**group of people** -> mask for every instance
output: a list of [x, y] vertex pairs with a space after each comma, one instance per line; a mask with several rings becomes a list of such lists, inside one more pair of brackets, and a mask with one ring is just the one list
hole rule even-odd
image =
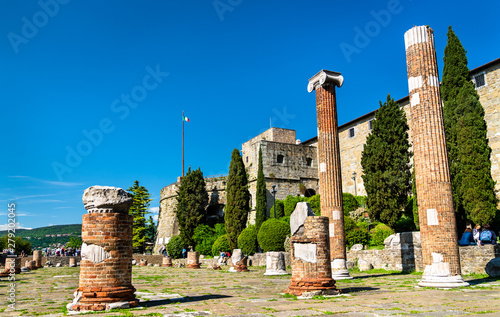
[[480, 245], [478, 246], [490, 244], [495, 245], [497, 242], [497, 237], [489, 224], [485, 224], [482, 229], [478, 223], [473, 229], [471, 224], [468, 224], [459, 242], [459, 246]]
[[76, 249], [69, 248], [65, 249], [63, 246], [62, 248], [58, 248], [54, 249], [46, 248], [43, 249], [43, 255], [46, 256], [79, 256], [81, 252], [80, 249]]

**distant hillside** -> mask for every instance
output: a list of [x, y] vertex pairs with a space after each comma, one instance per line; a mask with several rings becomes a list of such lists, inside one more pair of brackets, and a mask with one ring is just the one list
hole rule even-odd
[[[37, 228], [31, 229], [18, 229], [15, 231], [15, 235], [29, 240], [33, 248], [37, 248], [52, 247], [59, 244], [63, 245], [69, 241], [71, 237], [81, 238], [82, 224], [72, 224], [70, 225], [57, 225]], [[0, 236], [6, 235], [9, 232], [5, 231], [0, 231]]]

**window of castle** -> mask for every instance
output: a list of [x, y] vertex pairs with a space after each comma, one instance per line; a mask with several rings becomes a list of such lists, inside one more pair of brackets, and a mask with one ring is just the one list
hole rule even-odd
[[373, 120], [369, 120], [368, 123], [368, 128], [370, 132], [373, 128]]
[[307, 158], [306, 161], [306, 165], [308, 166], [312, 166], [312, 158]]
[[277, 163], [281, 163], [279, 164], [283, 163], [284, 157], [283, 155], [278, 155], [277, 158]]
[[474, 79], [475, 87], [476, 89], [486, 85], [484, 73], [482, 73], [480, 74], [475, 76]]
[[355, 127], [349, 129], [349, 138], [353, 138], [355, 136], [355, 132], [354, 128]]

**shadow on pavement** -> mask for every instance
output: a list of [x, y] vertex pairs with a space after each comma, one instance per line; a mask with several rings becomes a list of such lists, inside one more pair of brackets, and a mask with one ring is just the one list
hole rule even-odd
[[341, 287], [343, 288], [339, 288], [342, 292], [342, 294], [346, 294], [362, 292], [369, 291], [375, 291], [380, 289], [381, 288], [365, 287]]
[[142, 301], [140, 302], [140, 306], [147, 307], [147, 308], [152, 307], [172, 304], [175, 303], [186, 303], [202, 301], [213, 299], [229, 298], [233, 296], [211, 294], [211, 295], [189, 296], [183, 297], [185, 298], [173, 299], [166, 299], [156, 300]]

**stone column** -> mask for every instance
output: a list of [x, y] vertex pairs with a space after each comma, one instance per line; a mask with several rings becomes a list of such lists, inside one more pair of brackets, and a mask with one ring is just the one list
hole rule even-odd
[[340, 73], [324, 70], [322, 70], [309, 80], [308, 89], [309, 93], [316, 89], [316, 97], [318, 137], [319, 179], [320, 201], [322, 215], [326, 216], [329, 220], [330, 254], [333, 279], [347, 279], [351, 278], [346, 267], [346, 255], [344, 225], [343, 214], [343, 203], [340, 152], [338, 133], [335, 86], [341, 87], [343, 83], [343, 77]]
[[167, 257], [163, 257], [162, 262], [162, 267], [170, 267], [174, 266], [172, 264], [172, 258], [168, 256]]
[[36, 261], [28, 260], [30, 261], [26, 261], [25, 263], [25, 266], [31, 270], [33, 270], [37, 269], [36, 265]]
[[5, 269], [1, 274], [0, 272], [0, 277], [4, 277], [8, 276], [12, 274], [17, 274], [21, 273], [21, 257], [7, 256], [6, 260], [5, 261]]
[[267, 252], [266, 255], [266, 271], [263, 275], [287, 275], [285, 260], [284, 255], [282, 252]]
[[296, 232], [291, 239], [292, 276], [289, 288], [284, 292], [290, 294], [299, 296], [330, 295], [338, 294], [332, 274], [330, 259], [329, 255], [330, 251], [330, 246], [328, 230], [330, 220], [326, 217], [318, 217], [310, 216], [306, 218], [301, 230], [291, 230]]
[[446, 145], [439, 77], [432, 29], [427, 26], [417, 26], [407, 31], [404, 36], [406, 52], [410, 105], [411, 109], [415, 176], [418, 203], [423, 262], [425, 268], [423, 278], [418, 285], [443, 288], [467, 286], [461, 276], [460, 260], [457, 241], [456, 224]]
[[108, 186], [93, 186], [85, 190], [83, 197], [83, 203], [89, 214], [83, 215], [82, 224], [82, 239], [79, 286], [74, 294], [75, 298], [72, 303], [67, 305], [68, 310], [83, 311], [98, 311], [116, 308], [126, 308], [138, 306], [138, 301], [135, 297], [135, 289], [132, 285], [132, 231], [133, 217], [128, 213], [133, 200], [131, 195], [122, 189]]
[[36, 268], [43, 268], [42, 261], [43, 254], [41, 250], [35, 250], [37, 251], [33, 251], [33, 259], [36, 263]]
[[195, 251], [189, 251], [188, 254], [187, 259], [187, 263], [186, 267], [192, 269], [198, 269], [200, 268], [199, 259], [199, 253]]
[[70, 257], [69, 260], [69, 267], [74, 267], [78, 266], [76, 264], [76, 258], [74, 257]]
[[231, 266], [229, 270], [229, 272], [237, 272], [236, 268], [236, 264], [243, 259], [243, 253], [242, 255], [241, 249], [234, 249], [231, 256]]

